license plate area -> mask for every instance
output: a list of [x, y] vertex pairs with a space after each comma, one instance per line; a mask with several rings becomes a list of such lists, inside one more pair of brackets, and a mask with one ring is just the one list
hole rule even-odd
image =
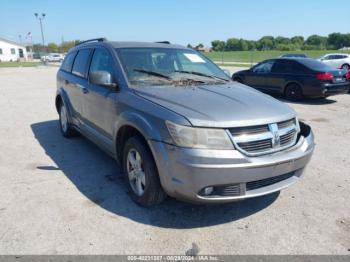
[[336, 83], [344, 83], [345, 82], [345, 78], [344, 78], [340, 76], [341, 77], [334, 77], [333, 82]]

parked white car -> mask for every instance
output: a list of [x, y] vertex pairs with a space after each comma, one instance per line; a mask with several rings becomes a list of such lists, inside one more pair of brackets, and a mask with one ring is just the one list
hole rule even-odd
[[319, 59], [319, 60], [328, 65], [335, 68], [342, 69], [350, 70], [350, 54], [338, 53], [340, 54], [328, 54], [320, 58]]
[[49, 54], [41, 57], [41, 60], [45, 62], [62, 62], [64, 58], [64, 55], [62, 54], [55, 53], [51, 53]]

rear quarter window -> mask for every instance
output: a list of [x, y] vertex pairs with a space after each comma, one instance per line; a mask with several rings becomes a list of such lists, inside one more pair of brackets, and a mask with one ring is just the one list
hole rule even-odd
[[87, 75], [88, 64], [91, 51], [91, 49], [84, 49], [79, 51], [74, 61], [72, 72], [73, 74], [85, 78]]
[[61, 70], [68, 72], [71, 72], [72, 70], [72, 68], [75, 56], [76, 56], [76, 52], [74, 52], [67, 54], [67, 55], [62, 63], [61, 68]]

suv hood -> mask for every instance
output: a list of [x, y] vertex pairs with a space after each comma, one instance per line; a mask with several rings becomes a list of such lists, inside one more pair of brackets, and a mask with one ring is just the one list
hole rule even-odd
[[232, 127], [257, 125], [277, 122], [290, 119], [296, 116], [295, 111], [285, 104], [252, 88], [238, 83], [231, 82], [223, 85], [181, 86], [169, 86], [153, 87], [155, 86], [134, 89], [137, 94], [142, 97], [175, 112], [186, 118], [193, 126], [204, 127], [216, 127], [227, 128]]

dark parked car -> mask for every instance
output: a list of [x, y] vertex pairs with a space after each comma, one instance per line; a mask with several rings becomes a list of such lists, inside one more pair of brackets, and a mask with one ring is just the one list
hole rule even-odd
[[314, 97], [326, 97], [333, 95], [347, 93], [349, 89], [349, 74], [344, 70], [334, 69], [323, 63], [313, 59], [305, 58], [279, 58], [264, 61], [247, 70], [236, 72], [232, 77], [233, 80], [255, 88], [263, 92], [284, 94], [289, 100], [299, 100], [303, 98], [303, 96]]
[[304, 54], [285, 54], [279, 57], [283, 58], [306, 58], [308, 57]]

